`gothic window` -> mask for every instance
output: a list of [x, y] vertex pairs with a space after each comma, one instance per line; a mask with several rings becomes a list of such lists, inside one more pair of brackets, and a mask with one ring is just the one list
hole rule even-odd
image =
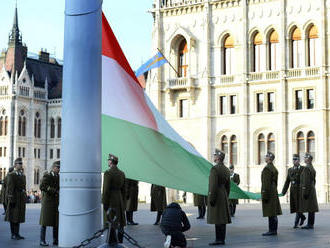
[[307, 93], [307, 109], [313, 109], [314, 107], [314, 90], [312, 89], [308, 89], [306, 93]]
[[55, 122], [54, 118], [51, 118], [50, 123], [51, 121], [50, 126], [50, 138], [54, 138], [55, 136]]
[[179, 77], [185, 77], [187, 76], [188, 60], [188, 50], [187, 43], [185, 39], [183, 39], [180, 43], [178, 49], [178, 71]]
[[290, 47], [291, 61], [291, 67], [294, 68], [298, 68], [302, 66], [303, 52], [302, 38], [300, 29], [296, 27], [293, 31], [291, 37]]
[[305, 150], [305, 141], [303, 132], [299, 131], [301, 132], [298, 132], [297, 137], [297, 152], [301, 158], [304, 156]]
[[317, 58], [317, 57], [319, 53], [320, 45], [318, 31], [317, 27], [314, 25], [312, 25], [308, 33], [308, 38], [307, 61], [307, 65], [310, 66], [315, 66], [318, 64], [317, 62], [319, 58]]
[[237, 113], [237, 96], [235, 95], [231, 95], [230, 98], [230, 114], [234, 114]]
[[57, 123], [57, 138], [61, 138], [61, 118], [58, 118]]
[[34, 184], [36, 185], [40, 183], [40, 170], [38, 169], [34, 169]]
[[226, 163], [228, 160], [228, 140], [226, 136], [223, 136], [221, 139], [221, 149], [225, 154], [225, 158], [224, 162]]
[[275, 93], [273, 92], [268, 92], [267, 95], [267, 110], [268, 112], [272, 112], [274, 111], [275, 103]]
[[262, 93], [257, 93], [256, 96], [256, 104], [257, 112], [263, 112], [264, 100], [264, 94]]
[[5, 116], [4, 125], [4, 135], [6, 136], [8, 132], [8, 116]]
[[233, 74], [234, 64], [233, 65], [234, 57], [234, 41], [232, 37], [233, 36], [228, 35], [226, 39], [224, 40], [223, 49], [223, 56], [222, 54], [223, 60], [223, 67], [222, 74], [225, 75], [229, 75]]
[[4, 135], [3, 134], [3, 127], [4, 129], [3, 120], [3, 116], [1, 116], [0, 119], [0, 136]]
[[268, 70], [278, 70], [280, 69], [279, 64], [280, 66], [280, 49], [279, 38], [278, 33], [274, 30], [273, 30], [269, 37], [268, 44]]
[[18, 135], [21, 136], [26, 136], [26, 119], [24, 110], [22, 110], [21, 109], [20, 114], [18, 118]]
[[307, 152], [311, 154], [315, 160], [315, 136], [313, 131], [309, 131], [307, 135]]
[[257, 32], [254, 37], [253, 41], [252, 58], [252, 66], [251, 71], [254, 72], [260, 72], [261, 70], [261, 66], [262, 66], [261, 62], [262, 44], [262, 37], [260, 33], [258, 32]]
[[267, 149], [268, 151], [273, 153], [274, 155], [275, 153], [275, 137], [273, 133], [270, 133], [268, 136], [267, 145]]
[[186, 99], [180, 99], [179, 102], [179, 117], [182, 118], [187, 118], [188, 116], [188, 100]]
[[266, 153], [265, 150], [266, 150], [265, 145], [265, 137], [262, 133], [258, 135], [258, 162], [259, 166], [261, 164]]
[[220, 96], [220, 115], [222, 115], [226, 114], [227, 110], [227, 100], [226, 96]]
[[35, 116], [34, 125], [34, 135], [36, 138], [40, 138], [41, 136], [41, 121], [39, 112], [37, 112]]
[[232, 137], [231, 135], [230, 144], [230, 164], [233, 165], [237, 165], [237, 155], [238, 157], [237, 150], [237, 140], [235, 135], [233, 135]]
[[301, 110], [303, 106], [303, 91], [301, 90], [296, 90], [295, 93], [295, 109], [297, 110]]

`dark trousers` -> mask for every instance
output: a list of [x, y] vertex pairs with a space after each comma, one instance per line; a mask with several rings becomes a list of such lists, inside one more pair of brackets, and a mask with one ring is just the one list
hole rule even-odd
[[216, 241], [225, 241], [226, 233], [226, 224], [216, 224], [215, 227], [216, 237]]
[[205, 216], [206, 210], [206, 206], [204, 205], [202, 206], [198, 206], [199, 217], [198, 215], [199, 218], [204, 218]]
[[305, 215], [303, 213], [299, 213], [297, 212], [296, 214], [294, 226], [297, 227], [300, 220], [305, 219]]
[[236, 210], [236, 205], [238, 204], [231, 202], [229, 203], [230, 213], [232, 217], [234, 217]]
[[166, 236], [169, 235], [171, 236], [171, 246], [176, 247], [176, 246], [181, 247], [186, 247], [187, 243], [185, 236], [181, 231], [173, 230], [170, 229], [172, 228], [165, 226], [161, 226], [161, 230]]
[[122, 227], [118, 227], [118, 230], [116, 230], [112, 227], [111, 226], [108, 240], [109, 245], [110, 244], [124, 243], [123, 242], [124, 232], [124, 228]]
[[270, 216], [272, 217], [268, 217], [269, 225], [269, 232], [277, 232], [278, 226], [278, 220], [277, 216]]
[[156, 222], [154, 223], [159, 223], [162, 215], [163, 211], [157, 211], [157, 212]]
[[[40, 233], [40, 241], [41, 241], [45, 242], [46, 238], [46, 226], [41, 226]], [[53, 241], [54, 243], [58, 243], [58, 227], [55, 227], [54, 225], [53, 230]]]
[[133, 211], [126, 211], [126, 214], [127, 222], [133, 222]]
[[7, 204], [3, 203], [4, 210], [5, 214], [7, 209]]
[[308, 221], [307, 225], [310, 226], [312, 226], [313, 228], [315, 221], [315, 212], [309, 212], [308, 215]]
[[13, 235], [19, 235], [20, 223], [18, 223], [10, 222], [10, 227], [12, 236]]

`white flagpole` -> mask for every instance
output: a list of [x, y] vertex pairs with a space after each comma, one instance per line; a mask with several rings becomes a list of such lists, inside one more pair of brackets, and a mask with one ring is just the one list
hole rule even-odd
[[100, 190], [101, 184], [101, 58], [102, 36], [102, 0], [66, 0], [65, 11], [64, 61], [63, 75], [62, 112], [63, 125], [61, 158], [59, 222], [59, 247], [70, 247], [75, 246], [101, 228], [101, 194]]

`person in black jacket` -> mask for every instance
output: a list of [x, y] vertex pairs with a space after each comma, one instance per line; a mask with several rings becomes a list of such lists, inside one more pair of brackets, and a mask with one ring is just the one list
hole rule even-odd
[[183, 211], [178, 203], [173, 202], [167, 206], [164, 212], [162, 217], [160, 226], [162, 231], [166, 236], [166, 240], [163, 246], [167, 248], [172, 247], [178, 247], [185, 248], [187, 244], [186, 238], [183, 233], [184, 232], [190, 229], [190, 224], [188, 219], [184, 211]]

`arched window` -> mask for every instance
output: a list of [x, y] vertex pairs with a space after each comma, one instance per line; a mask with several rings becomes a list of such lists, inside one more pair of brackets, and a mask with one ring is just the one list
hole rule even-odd
[[57, 138], [61, 138], [61, 118], [58, 118], [57, 123]]
[[253, 41], [252, 58], [252, 72], [260, 72], [261, 70], [262, 65], [261, 62], [262, 44], [262, 37], [260, 33], [258, 32], [257, 32], [254, 37]]
[[5, 116], [4, 129], [4, 135], [6, 136], [8, 132], [8, 118], [9, 117]]
[[228, 35], [224, 41], [223, 48], [223, 75], [229, 75], [233, 74], [234, 65], [233, 60], [234, 62], [234, 41], [232, 37], [233, 36]]
[[291, 67], [294, 68], [298, 68], [302, 66], [303, 58], [303, 49], [302, 38], [300, 29], [296, 27], [293, 31], [291, 37], [291, 48], [290, 46], [291, 52], [290, 50], [291, 58]]
[[18, 135], [20, 136], [24, 136], [22, 137], [26, 136], [26, 119], [24, 110], [21, 110], [20, 113], [18, 120]]
[[317, 27], [314, 25], [309, 29], [308, 36], [308, 42], [307, 61], [307, 65], [310, 66], [317, 66], [319, 61], [318, 58], [320, 46], [320, 41]]
[[273, 153], [274, 155], [275, 153], [275, 137], [273, 133], [271, 133], [268, 135], [267, 146], [268, 151]]
[[298, 132], [297, 137], [297, 153], [298, 153], [300, 158], [303, 158], [305, 151], [305, 141], [303, 132], [299, 131], [301, 132]]
[[307, 152], [311, 154], [315, 160], [315, 136], [313, 131], [309, 131], [307, 135]]
[[35, 116], [34, 127], [34, 135], [36, 138], [40, 138], [41, 136], [41, 121], [39, 112], [37, 112]]
[[55, 122], [54, 118], [51, 118], [50, 123], [50, 138], [55, 138]]
[[188, 50], [187, 43], [185, 39], [184, 39], [180, 42], [178, 50], [178, 71], [179, 77], [185, 77], [187, 76], [188, 62]]
[[258, 162], [259, 166], [261, 164], [266, 153], [265, 150], [266, 150], [265, 147], [265, 137], [262, 133], [258, 135]]
[[228, 160], [228, 140], [226, 136], [223, 136], [221, 139], [221, 150], [226, 154], [224, 162], [226, 163]]
[[237, 165], [237, 140], [235, 135], [233, 135], [232, 137], [231, 135], [230, 144], [230, 164], [233, 165]]
[[34, 169], [34, 184], [36, 185], [40, 183], [40, 170], [38, 169]]
[[280, 68], [280, 49], [279, 38], [278, 34], [274, 29], [269, 36], [268, 45], [268, 70], [279, 70]]
[[3, 132], [4, 125], [3, 124], [3, 116], [1, 116], [0, 119], [0, 136], [4, 135]]

